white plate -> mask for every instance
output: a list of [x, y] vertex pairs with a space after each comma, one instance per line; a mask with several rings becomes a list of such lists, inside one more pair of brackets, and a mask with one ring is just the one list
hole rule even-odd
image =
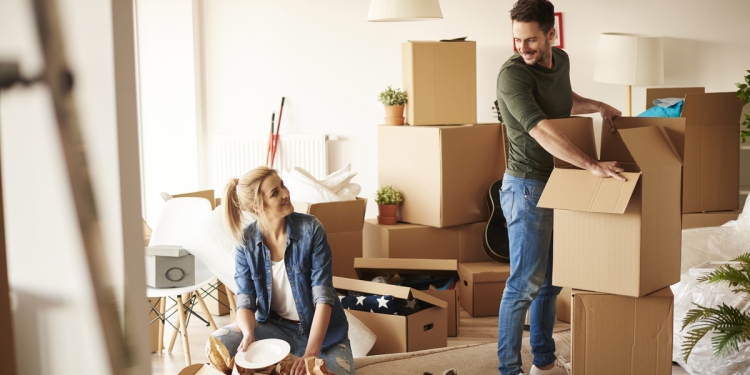
[[283, 340], [277, 339], [267, 339], [263, 340], [255, 341], [248, 346], [246, 352], [238, 352], [235, 358], [235, 363], [239, 366], [246, 369], [261, 369], [276, 364], [285, 358], [290, 352], [290, 345]]

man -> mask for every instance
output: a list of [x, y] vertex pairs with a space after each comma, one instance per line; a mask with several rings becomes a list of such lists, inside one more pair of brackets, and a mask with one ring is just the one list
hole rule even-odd
[[520, 350], [526, 310], [530, 308], [531, 329], [530, 338], [533, 360], [530, 375], [549, 375], [568, 374], [555, 355], [555, 344], [552, 338], [552, 330], [555, 322], [556, 300], [561, 288], [551, 285], [552, 265], [551, 241], [553, 213], [551, 209], [537, 208], [536, 204], [553, 169], [553, 156], [586, 170], [599, 177], [611, 177], [625, 181], [618, 173], [624, 170], [615, 162], [597, 162], [578, 149], [549, 119], [568, 118], [572, 114], [599, 112], [614, 132], [613, 118], [621, 115], [620, 111], [606, 104], [582, 97], [572, 92], [569, 75], [570, 68], [567, 53], [551, 46], [557, 36], [554, 26], [554, 5], [546, 0], [518, 0], [511, 11], [512, 28], [515, 45], [518, 51], [502, 67], [497, 78], [497, 95], [500, 111], [505, 124], [510, 145], [510, 152], [500, 194], [501, 207], [509, 225], [511, 275], [507, 281], [499, 313], [498, 336], [499, 371], [504, 375], [522, 375]]

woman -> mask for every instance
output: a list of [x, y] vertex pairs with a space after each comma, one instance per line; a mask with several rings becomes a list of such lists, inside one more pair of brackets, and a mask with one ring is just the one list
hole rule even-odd
[[[238, 243], [236, 255], [237, 310], [236, 323], [218, 330], [213, 335], [223, 343], [231, 355], [245, 351], [253, 341], [271, 338], [281, 339], [289, 343], [293, 355], [300, 357], [293, 365], [291, 375], [305, 374], [304, 357], [316, 357], [324, 359], [328, 370], [339, 375], [354, 375], [352, 352], [348, 337], [348, 325], [343, 308], [333, 288], [332, 279], [331, 251], [323, 227], [315, 217], [294, 212], [289, 192], [275, 170], [259, 166], [238, 179], [233, 179], [227, 185], [223, 200], [225, 222]], [[249, 213], [257, 220], [242, 229], [242, 211]]]

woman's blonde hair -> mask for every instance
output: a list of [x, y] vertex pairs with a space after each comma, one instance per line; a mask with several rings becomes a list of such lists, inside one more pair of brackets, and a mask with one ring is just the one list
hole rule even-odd
[[[277, 174], [276, 170], [263, 166], [252, 169], [240, 178], [232, 178], [226, 186], [223, 201], [223, 209], [225, 222], [234, 239], [240, 244], [244, 245], [245, 239], [244, 237], [242, 212], [247, 210], [257, 221], [261, 233], [265, 233], [270, 224], [263, 210], [264, 204], [264, 199], [260, 191], [260, 185], [265, 179], [273, 174]], [[253, 209], [254, 205], [258, 210]]]

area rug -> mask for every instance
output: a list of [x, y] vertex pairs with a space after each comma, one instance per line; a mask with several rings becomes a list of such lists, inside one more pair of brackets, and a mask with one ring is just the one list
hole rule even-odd
[[[458, 375], [469, 375], [498, 374], [497, 342], [483, 343], [413, 352], [372, 356], [355, 359], [356, 375], [407, 374], [421, 375], [426, 372], [436, 375], [442, 375], [447, 369], [455, 369]], [[552, 334], [556, 344], [558, 355], [570, 360], [571, 337], [569, 329]], [[523, 339], [522, 352], [523, 369], [528, 375], [533, 359], [531, 354], [528, 337]]]

